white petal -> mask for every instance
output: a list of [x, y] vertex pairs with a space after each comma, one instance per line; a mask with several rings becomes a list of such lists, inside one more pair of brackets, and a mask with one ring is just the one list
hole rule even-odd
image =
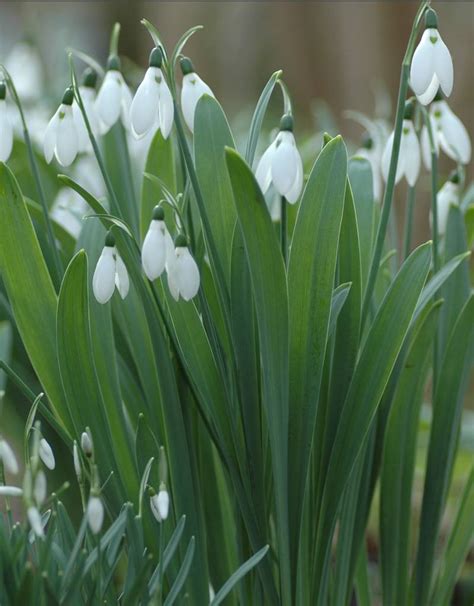
[[463, 164], [469, 164], [471, 157], [471, 144], [468, 132], [459, 118], [454, 114], [445, 101], [440, 102], [441, 120], [441, 129], [442, 135], [440, 138], [440, 143], [444, 152], [455, 161], [459, 161]]
[[150, 507], [153, 514], [153, 515], [158, 522], [161, 523], [162, 519], [159, 511], [158, 502], [158, 495], [154, 494], [150, 499]]
[[191, 255], [187, 247], [176, 248], [176, 262], [173, 273], [173, 279], [179, 291], [180, 296], [186, 301], [191, 300], [198, 292], [200, 284], [200, 277], [199, 270], [195, 261]]
[[49, 164], [53, 158], [56, 145], [56, 134], [59, 121], [59, 115], [60, 109], [58, 109], [49, 122], [45, 132], [43, 145], [44, 155], [47, 163]]
[[160, 490], [157, 496], [157, 505], [160, 516], [162, 520], [166, 520], [168, 516], [169, 510], [169, 493], [165, 490]]
[[27, 516], [32, 529], [35, 535], [39, 537], [44, 537], [44, 533], [41, 516], [37, 508], [32, 506], [27, 509]]
[[33, 493], [34, 498], [39, 507], [44, 503], [47, 495], [47, 482], [45, 473], [40, 469], [37, 474], [35, 479], [35, 483]]
[[410, 73], [410, 86], [417, 96], [422, 95], [428, 88], [433, 78], [435, 61], [434, 56], [434, 46], [430, 39], [432, 31], [436, 33], [433, 36], [437, 35], [437, 30], [427, 29], [424, 32], [420, 42], [414, 52], [411, 64]]
[[124, 263], [120, 256], [118, 252], [116, 252], [116, 266], [115, 283], [122, 299], [125, 299], [129, 291], [130, 286], [128, 273]]
[[[404, 140], [403, 151], [403, 158], [405, 175], [408, 183], [410, 186], [414, 186], [419, 176], [421, 161], [419, 142], [412, 123], [410, 122], [411, 126], [405, 126], [403, 127], [409, 129], [408, 133], [403, 135], [402, 138]], [[409, 121], [404, 121], [404, 125], [408, 122]]]
[[425, 92], [417, 96], [418, 101], [423, 105], [427, 105], [432, 102], [437, 93], [439, 89], [439, 82], [438, 78], [436, 74], [434, 74], [430, 83]]
[[72, 112], [72, 107], [62, 105], [62, 110], [60, 114], [56, 132], [56, 145], [55, 152], [58, 162], [63, 166], [69, 166], [76, 158], [78, 150], [78, 139], [73, 117]]
[[[420, 137], [422, 158], [423, 158], [423, 162], [427, 170], [430, 171], [431, 169], [431, 147], [429, 135], [427, 127], [423, 126]], [[435, 147], [437, 155], [439, 154], [439, 137], [435, 126], [432, 120], [432, 130], [434, 139]]]
[[5, 468], [9, 473], [15, 475], [18, 473], [19, 469], [18, 463], [15, 455], [12, 449], [8, 443], [4, 440], [0, 440], [0, 460], [2, 461]]
[[269, 187], [271, 183], [272, 177], [271, 169], [273, 157], [274, 153], [276, 149], [276, 139], [266, 150], [262, 156], [257, 166], [256, 173], [256, 179], [263, 193], [265, 194]]
[[157, 117], [159, 98], [159, 86], [155, 77], [163, 78], [160, 68], [149, 67], [143, 80], [139, 86], [133, 99], [130, 110], [130, 120], [133, 133], [140, 137], [153, 127]]
[[[382, 174], [385, 181], [387, 183], [393, 147], [394, 133], [392, 132], [387, 141], [382, 158]], [[400, 152], [399, 154], [396, 173], [395, 181], [396, 185], [400, 180], [403, 174], [403, 170], [404, 166], [401, 156], [402, 149], [400, 147]]]
[[8, 115], [5, 101], [1, 99], [0, 104], [0, 161], [6, 162], [9, 158], [13, 147], [13, 128]]
[[54, 471], [56, 465], [55, 460], [54, 454], [51, 447], [47, 441], [42, 437], [39, 443], [39, 456], [47, 468]]
[[82, 475], [82, 468], [81, 464], [80, 459], [77, 442], [75, 441], [74, 440], [73, 449], [73, 459], [75, 472], [77, 477], [78, 481], [81, 481]]
[[121, 81], [121, 111], [120, 113], [122, 124], [126, 130], [130, 130], [130, 110], [133, 98], [130, 89], [123, 78], [123, 77], [120, 73]]
[[0, 485], [0, 496], [2, 496], [19, 497], [23, 495], [23, 490], [19, 487], [2, 485], [1, 487]]
[[444, 94], [449, 97], [453, 88], [454, 76], [453, 63], [451, 55], [449, 50], [444, 42], [438, 32], [438, 39], [434, 46], [434, 69], [439, 81], [441, 87]]
[[81, 435], [81, 447], [83, 451], [86, 456], [92, 456], [93, 452], [93, 445], [91, 437], [88, 432], [89, 431], [84, 431]]
[[92, 283], [94, 296], [99, 303], [104, 304], [112, 297], [115, 287], [115, 282], [116, 264], [114, 256], [114, 247], [104, 247], [95, 269]]
[[95, 496], [91, 496], [88, 501], [86, 514], [87, 514], [88, 523], [91, 530], [94, 535], [98, 534], [102, 528], [104, 517], [104, 509], [103, 504], [100, 498]]
[[438, 222], [438, 231], [440, 235], [444, 235], [446, 231], [450, 207], [453, 205], [457, 207], [459, 198], [459, 192], [458, 185], [451, 182], [452, 181], [447, 181], [443, 186], [438, 193], [437, 198]]
[[156, 280], [162, 273], [165, 267], [166, 259], [166, 245], [163, 225], [163, 221], [152, 220], [144, 241], [142, 249], [142, 265], [145, 273], [149, 280]]
[[177, 259], [174, 245], [171, 236], [167, 230], [165, 234], [166, 254], [166, 264], [165, 266], [167, 274], [167, 279], [168, 287], [173, 298], [177, 301], [179, 300], [179, 290], [178, 285], [175, 278], [176, 270], [176, 265]]
[[73, 107], [73, 116], [74, 124], [77, 136], [78, 146], [78, 151], [84, 152], [88, 149], [89, 145], [89, 138], [87, 129], [84, 121], [82, 115], [81, 111], [75, 100], [72, 109]]
[[206, 93], [214, 98], [214, 94], [207, 84], [205, 84], [197, 74], [193, 72], [184, 76], [181, 94], [181, 102], [183, 114], [186, 123], [191, 132], [194, 132], [194, 117], [196, 106], [200, 98]]
[[303, 169], [303, 165], [300, 154], [295, 147], [295, 151], [297, 170], [296, 177], [292, 186], [290, 190], [286, 195], [286, 199], [290, 204], [294, 204], [299, 198], [301, 194], [303, 186], [303, 176], [304, 178]]
[[294, 136], [289, 132], [280, 132], [277, 138], [276, 148], [273, 157], [271, 165], [272, 180], [275, 187], [280, 195], [285, 196], [291, 189], [296, 179], [298, 167], [297, 162], [297, 156], [295, 152]]
[[116, 123], [120, 116], [122, 96], [121, 93], [121, 73], [115, 70], [109, 70], [106, 74], [104, 80], [97, 96], [96, 107], [98, 115], [103, 124], [109, 129]]
[[163, 138], [167, 139], [171, 131], [174, 117], [174, 109], [172, 96], [167, 84], [164, 79], [160, 87], [159, 115], [160, 121], [160, 128]]

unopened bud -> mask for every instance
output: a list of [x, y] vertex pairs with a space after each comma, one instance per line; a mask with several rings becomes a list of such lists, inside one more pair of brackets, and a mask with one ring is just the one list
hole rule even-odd
[[55, 460], [54, 454], [50, 445], [45, 438], [41, 438], [39, 445], [39, 456], [47, 468], [54, 471], [56, 465]]

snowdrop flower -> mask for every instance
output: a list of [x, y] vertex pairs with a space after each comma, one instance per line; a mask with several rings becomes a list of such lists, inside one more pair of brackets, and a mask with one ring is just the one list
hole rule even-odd
[[10, 118], [5, 99], [6, 97], [6, 84], [2, 81], [0, 84], [0, 161], [5, 162], [9, 159], [13, 145], [13, 127]]
[[18, 473], [19, 469], [18, 463], [15, 455], [12, 449], [8, 443], [4, 439], [0, 439], [0, 460], [2, 461], [5, 468], [10, 474], [15, 475]]
[[73, 116], [72, 106], [74, 99], [74, 93], [72, 88], [68, 88], [65, 92], [61, 104], [49, 123], [45, 133], [43, 146], [45, 159], [49, 164], [52, 160], [54, 154], [58, 162], [63, 166], [69, 166], [76, 158], [78, 151], [78, 137]]
[[422, 38], [415, 51], [412, 59], [410, 73], [410, 84], [420, 103], [427, 106], [434, 98], [440, 86], [445, 95], [449, 97], [453, 88], [453, 62], [449, 51], [439, 33], [436, 12], [430, 8], [426, 12], [425, 29]]
[[148, 279], [152, 281], [157, 279], [162, 273], [165, 268], [166, 260], [166, 225], [164, 221], [164, 211], [160, 206], [156, 206], [153, 212], [153, 217], [143, 243], [142, 252], [142, 263], [143, 269]]
[[[395, 183], [398, 183], [404, 175], [410, 186], [414, 186], [417, 180], [420, 170], [421, 159], [419, 142], [417, 137], [412, 119], [413, 109], [413, 103], [409, 101], [406, 105], [405, 116], [403, 122], [400, 148], [395, 179]], [[394, 132], [392, 132], [386, 144], [382, 159], [382, 173], [385, 181], [387, 182], [393, 147]]]
[[300, 196], [303, 186], [303, 166], [300, 154], [297, 149], [293, 131], [293, 117], [288, 114], [282, 117], [278, 134], [276, 138], [263, 154], [257, 166], [256, 178], [264, 195], [272, 183], [279, 194], [284, 197], [290, 204], [294, 204]]
[[27, 510], [27, 516], [32, 529], [35, 535], [40, 538], [44, 537], [44, 531], [40, 511], [34, 506], [30, 506]]
[[84, 431], [81, 436], [81, 447], [84, 453], [87, 457], [91, 457], [93, 454], [93, 445], [91, 437], [88, 431]]
[[47, 483], [46, 476], [43, 470], [39, 470], [36, 476], [34, 484], [33, 495], [36, 502], [40, 507], [43, 504], [46, 498], [47, 492]]
[[157, 494], [153, 494], [150, 498], [150, 508], [154, 517], [160, 524], [162, 521], [161, 515], [160, 513], [158, 503], [158, 496]]
[[44, 438], [41, 438], [39, 445], [39, 456], [40, 458], [48, 469], [53, 470], [55, 469], [55, 459], [54, 454], [50, 445]]
[[80, 459], [77, 442], [75, 441], [74, 440], [73, 447], [73, 458], [75, 473], [77, 478], [80, 483], [82, 479], [82, 469]]
[[166, 262], [168, 281], [168, 286], [174, 299], [178, 300], [180, 296], [186, 301], [190, 300], [197, 294], [200, 284], [200, 276], [198, 266], [189, 251], [186, 239], [183, 235], [179, 235], [175, 240], [174, 251], [169, 251]]
[[[94, 135], [98, 135], [102, 132], [102, 128], [96, 106], [96, 93], [97, 73], [91, 68], [87, 68], [84, 73], [82, 85], [78, 88], [91, 129]], [[73, 103], [73, 116], [78, 138], [78, 148], [79, 152], [88, 152], [92, 147], [86, 125], [80, 108], [77, 102]]]
[[206, 94], [214, 98], [214, 94], [210, 88], [197, 74], [194, 70], [193, 64], [189, 58], [184, 57], [180, 59], [180, 64], [183, 76], [181, 95], [181, 105], [185, 121], [190, 131], [194, 133], [194, 119], [196, 107], [199, 99]]
[[166, 489], [166, 487], [162, 484], [158, 493], [156, 501], [156, 505], [162, 520], [166, 520], [168, 516], [169, 512], [169, 494]]
[[120, 71], [120, 59], [116, 56], [110, 56], [107, 65], [107, 71], [96, 99], [96, 107], [98, 116], [104, 126], [104, 133], [108, 131], [120, 118], [124, 127], [128, 130], [130, 108], [132, 101], [132, 95]]
[[87, 507], [86, 513], [88, 522], [90, 529], [95, 536], [101, 531], [103, 523], [104, 517], [104, 507], [102, 502], [100, 498], [95, 495], [91, 495], [88, 502]]
[[96, 266], [93, 278], [93, 290], [95, 298], [99, 303], [104, 304], [111, 298], [116, 286], [122, 299], [125, 299], [129, 290], [129, 277], [125, 266], [115, 246], [115, 239], [111, 232], [106, 235], [105, 245]]
[[157, 46], [150, 53], [149, 66], [142, 82], [138, 88], [132, 102], [130, 112], [130, 118], [132, 131], [138, 139], [150, 131], [157, 123], [164, 139], [168, 138], [172, 127], [174, 114], [174, 109], [172, 96], [161, 69], [162, 63], [162, 52]]
[[[452, 111], [446, 101], [442, 99], [441, 95], [438, 95], [430, 108], [430, 119], [436, 152], [438, 155], [440, 147], [451, 159], [462, 164], [467, 165], [471, 159], [471, 143], [468, 132], [462, 122]], [[424, 164], [429, 171], [431, 168], [431, 150], [428, 129], [424, 125], [421, 136], [421, 145]]]
[[380, 153], [369, 134], [364, 140], [361, 148], [358, 149], [355, 155], [356, 156], [363, 158], [370, 163], [372, 175], [374, 200], [380, 201], [382, 196], [381, 160]]
[[[445, 235], [449, 214], [450, 206], [458, 206], [459, 202], [459, 176], [455, 170], [439, 191], [437, 195], [437, 226], [439, 235]], [[433, 227], [433, 219], [431, 211], [430, 214], [430, 223]]]
[[0, 496], [19, 497], [23, 495], [23, 491], [22, 488], [17, 487], [13, 486], [1, 485], [0, 488]]

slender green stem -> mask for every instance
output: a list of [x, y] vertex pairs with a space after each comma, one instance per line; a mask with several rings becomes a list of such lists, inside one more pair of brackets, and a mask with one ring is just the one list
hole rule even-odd
[[54, 264], [55, 278], [55, 286], [58, 288], [62, 279], [63, 269], [54, 234], [44, 191], [39, 171], [37, 162], [26, 121], [21, 102], [18, 95], [12, 79], [6, 68], [2, 64], [1, 68], [4, 74], [14, 101], [19, 111], [23, 129], [23, 135], [33, 176], [41, 205], [45, 221], [47, 233]]
[[412, 233], [413, 227], [414, 210], [415, 204], [416, 194], [416, 190], [415, 186], [409, 186], [406, 205], [406, 209], [404, 231], [403, 258], [405, 260], [409, 256], [411, 248]]
[[159, 584], [158, 605], [160, 606], [162, 605], [163, 597], [163, 564], [164, 542], [164, 528], [163, 530], [164, 520], [159, 525]]
[[280, 224], [281, 232], [280, 234], [281, 238], [281, 246], [282, 254], [285, 266], [286, 266], [287, 262], [288, 251], [287, 240], [287, 202], [284, 196], [281, 196], [280, 202], [281, 208], [281, 226]]
[[383, 200], [382, 211], [376, 237], [376, 241], [363, 303], [361, 326], [362, 331], [365, 324], [370, 307], [376, 281], [387, 229], [394, 193], [396, 171], [400, 149], [405, 103], [407, 91], [411, 59], [422, 16], [429, 2], [423, 1], [419, 8], [412, 29], [402, 65], [395, 123], [393, 146], [387, 182]]

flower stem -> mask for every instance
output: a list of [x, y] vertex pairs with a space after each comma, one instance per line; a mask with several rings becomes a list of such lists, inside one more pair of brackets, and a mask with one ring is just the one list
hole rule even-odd
[[159, 553], [160, 551], [159, 560], [159, 584], [158, 605], [160, 606], [162, 605], [163, 593], [163, 564], [164, 542], [164, 531], [163, 527], [164, 523], [163, 520], [159, 525]]
[[416, 195], [416, 191], [415, 186], [409, 186], [407, 196], [406, 209], [404, 231], [403, 258], [405, 261], [409, 254], [411, 249], [411, 245], [413, 225], [414, 211]]

